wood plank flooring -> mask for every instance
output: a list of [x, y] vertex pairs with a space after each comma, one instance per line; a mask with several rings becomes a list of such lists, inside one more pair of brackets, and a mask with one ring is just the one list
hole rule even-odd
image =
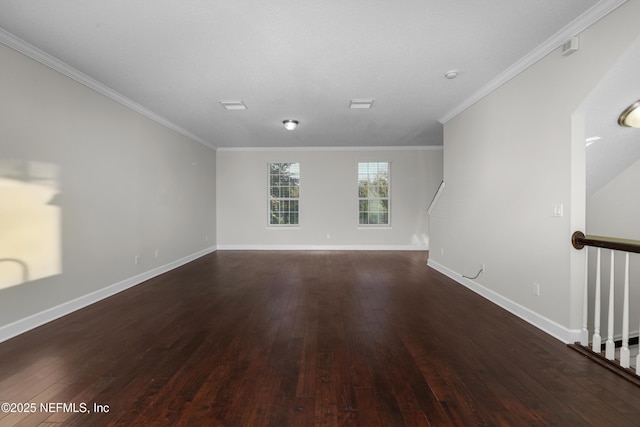
[[426, 266], [427, 252], [384, 252], [336, 251], [280, 252], [218, 251], [103, 301], [0, 344], [0, 402], [37, 404], [33, 412], [0, 412], [0, 426], [265, 426], [283, 427], [294, 426], [637, 426], [640, 421], [640, 390], [552, 338]]

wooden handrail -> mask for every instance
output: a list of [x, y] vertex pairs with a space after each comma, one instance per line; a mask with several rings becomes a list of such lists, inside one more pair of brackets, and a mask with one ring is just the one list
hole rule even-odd
[[571, 241], [574, 248], [581, 249], [585, 246], [590, 246], [635, 253], [640, 253], [640, 241], [636, 240], [616, 238], [591, 235], [586, 235], [579, 231], [573, 233]]

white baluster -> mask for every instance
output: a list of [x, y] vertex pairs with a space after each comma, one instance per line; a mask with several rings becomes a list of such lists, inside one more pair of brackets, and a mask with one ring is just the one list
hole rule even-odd
[[638, 355], [636, 357], [636, 375], [640, 376], [640, 353], [638, 353]]
[[[636, 357], [636, 375], [640, 376], [640, 351], [639, 351]], [[640, 328], [639, 329], [640, 331]]]
[[609, 297], [608, 322], [608, 335], [605, 348], [605, 357], [610, 360], [615, 360], [615, 344], [613, 340], [614, 328], [614, 260], [615, 254], [613, 250], [611, 250], [610, 282]]
[[588, 326], [588, 262], [589, 256], [588, 251], [588, 247], [585, 247], [585, 274], [583, 296], [583, 322], [581, 340], [581, 344], [584, 346], [588, 346], [589, 335]]
[[598, 353], [602, 352], [601, 351], [600, 318], [601, 316], [600, 309], [601, 311], [601, 248], [597, 248], [596, 275], [596, 281], [594, 303], [594, 333], [592, 341], [592, 351]]
[[620, 365], [625, 368], [629, 368], [630, 364], [629, 335], [629, 254], [627, 251], [625, 259], [625, 269], [623, 305], [622, 341], [622, 346], [620, 354]]

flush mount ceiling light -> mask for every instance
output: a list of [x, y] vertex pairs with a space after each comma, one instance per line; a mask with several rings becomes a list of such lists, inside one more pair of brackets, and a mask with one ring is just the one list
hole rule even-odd
[[586, 145], [588, 147], [594, 143], [601, 139], [601, 137], [599, 136], [594, 136], [585, 139]]
[[349, 108], [352, 109], [369, 109], [371, 108], [374, 101], [374, 99], [351, 99], [350, 101]]
[[620, 115], [618, 119], [618, 123], [620, 126], [629, 127], [640, 128], [640, 99], [625, 109]]
[[226, 110], [246, 110], [247, 108], [244, 103], [240, 100], [221, 100], [220, 103]]
[[292, 131], [293, 130], [298, 126], [299, 122], [296, 120], [292, 120], [288, 119], [290, 120], [284, 120], [283, 123], [284, 127], [288, 130]]
[[454, 79], [458, 76], [459, 72], [458, 70], [450, 70], [445, 73], [445, 77], [448, 79]]

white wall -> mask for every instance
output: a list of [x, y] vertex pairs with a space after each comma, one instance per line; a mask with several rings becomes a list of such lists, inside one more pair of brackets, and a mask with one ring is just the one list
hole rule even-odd
[[[21, 258], [29, 269], [30, 277], [25, 284], [15, 277], [16, 263], [2, 262], [0, 272], [6, 280], [0, 288], [0, 341], [25, 330], [139, 282], [187, 260], [212, 250], [216, 239], [215, 218], [215, 151], [191, 140], [157, 123], [17, 52], [0, 44], [0, 178], [1, 229], [0, 258]], [[20, 218], [30, 215], [32, 227], [26, 229]], [[140, 264], [134, 265], [135, 255], [140, 256]]]
[[[217, 192], [218, 249], [227, 249], [339, 248], [346, 249], [362, 248], [371, 249], [428, 249], [428, 226], [427, 207], [441, 180], [442, 174], [442, 150], [416, 147], [404, 149], [336, 149], [275, 150], [217, 150]], [[365, 161], [391, 161], [391, 227], [358, 227], [357, 163]], [[271, 162], [300, 162], [301, 171], [300, 186], [300, 226], [292, 228], [267, 226], [267, 165]]]
[[[598, 191], [587, 200], [587, 230], [588, 234], [640, 240], [640, 161], [637, 161]], [[638, 135], [638, 143], [640, 143], [640, 129]]]
[[[571, 115], [624, 50], [637, 36], [640, 30], [636, 22], [640, 12], [640, 2], [629, 2], [580, 34], [580, 50], [569, 57], [562, 57], [559, 48], [444, 125], [444, 179], [446, 186], [443, 196], [431, 219], [431, 241], [430, 264], [489, 297], [555, 336], [566, 341], [577, 340], [581, 321], [581, 301], [584, 264], [584, 255], [570, 246], [570, 237], [574, 229], [584, 229], [584, 126], [575, 126], [581, 119]], [[487, 270], [474, 281], [465, 281], [460, 274], [474, 275], [483, 263]], [[564, 218], [551, 217], [553, 204], [563, 204]], [[540, 296], [532, 296], [533, 282], [540, 284]]]
[[[586, 233], [593, 235], [640, 240], [640, 161], [637, 161], [598, 191], [587, 199], [587, 220]], [[630, 298], [631, 302], [630, 319], [630, 329], [637, 332], [640, 316], [640, 259], [640, 254], [630, 254]], [[624, 256], [619, 251], [616, 255], [615, 270], [616, 283], [615, 298], [615, 310], [616, 314], [614, 328], [617, 337], [621, 334], [622, 295], [624, 272]], [[610, 262], [610, 251], [602, 249], [602, 266], [601, 276], [603, 285], [602, 298], [603, 313], [607, 312], [608, 302]], [[596, 249], [591, 249], [590, 254], [589, 266], [590, 282], [590, 319], [593, 319], [593, 301], [596, 272]], [[605, 337], [608, 325], [606, 316], [602, 316], [602, 330]], [[640, 129], [637, 136], [640, 143]]]

